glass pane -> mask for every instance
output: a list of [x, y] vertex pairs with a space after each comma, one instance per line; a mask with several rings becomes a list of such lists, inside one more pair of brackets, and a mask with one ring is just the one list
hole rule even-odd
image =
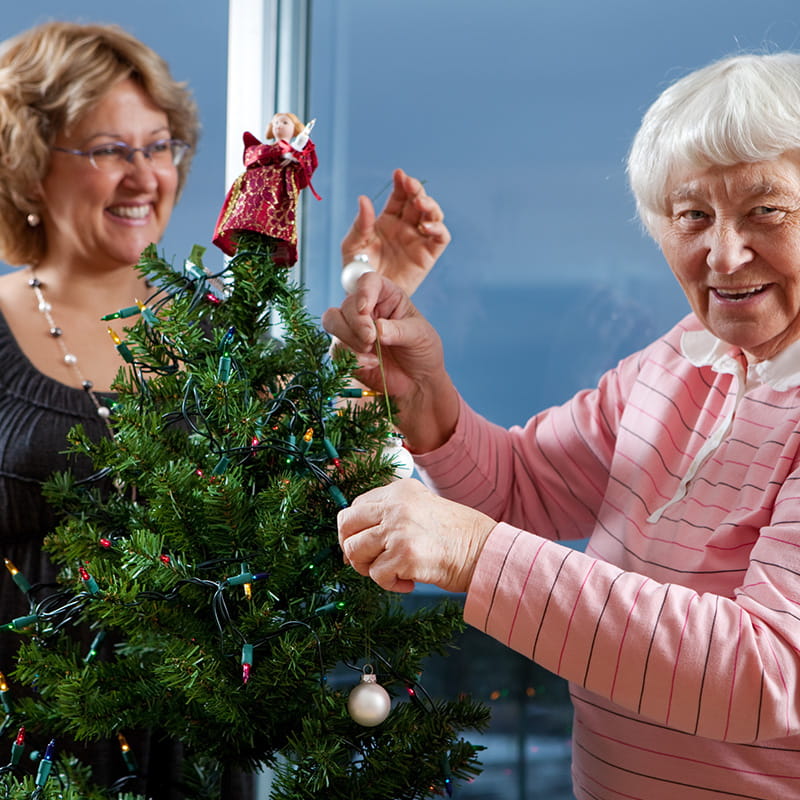
[[[443, 335], [450, 372], [469, 403], [495, 421], [507, 425], [523, 422], [534, 412], [591, 385], [619, 359], [653, 340], [689, 311], [687, 303], [654, 244], [640, 231], [624, 178], [627, 149], [644, 111], [669, 80], [738, 49], [782, 49], [796, 46], [798, 30], [796, 0], [644, 3], [634, 0], [598, 3], [594, 0], [518, 0], [439, 2], [424, 0], [339, 0], [314, 3], [309, 114], [318, 120], [314, 133], [321, 164], [313, 180], [324, 201], [306, 200], [304, 221], [307, 274], [312, 312], [318, 313], [341, 300], [339, 242], [352, 220], [358, 193], [372, 196], [381, 207], [392, 169], [399, 166], [425, 181], [427, 190], [442, 203], [454, 240], [414, 299]], [[458, 793], [461, 798], [568, 800], [569, 790], [569, 699], [564, 683], [476, 631], [467, 632], [451, 658], [433, 663], [422, 680], [430, 691], [469, 691], [493, 706], [493, 726], [486, 738], [485, 773]], [[426, 602], [425, 592], [418, 592], [410, 602]]]

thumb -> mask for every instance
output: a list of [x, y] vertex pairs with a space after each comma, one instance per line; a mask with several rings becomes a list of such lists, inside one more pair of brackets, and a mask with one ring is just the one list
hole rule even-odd
[[354, 222], [354, 227], [364, 236], [371, 235], [374, 227], [375, 219], [375, 212], [374, 207], [370, 199], [366, 195], [361, 195], [358, 199], [359, 206], [358, 213]]
[[375, 332], [381, 343], [388, 346], [403, 345], [407, 339], [408, 332], [407, 327], [408, 320], [400, 320], [378, 319], [375, 322]]
[[374, 234], [375, 218], [374, 206], [369, 198], [363, 195], [358, 198], [359, 206], [358, 211], [350, 229], [342, 241], [341, 248], [344, 264], [350, 262], [355, 255], [366, 248]]

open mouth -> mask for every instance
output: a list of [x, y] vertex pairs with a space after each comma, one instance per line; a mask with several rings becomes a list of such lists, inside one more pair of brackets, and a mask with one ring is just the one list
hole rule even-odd
[[712, 288], [712, 292], [719, 298], [726, 301], [744, 301], [764, 292], [767, 288], [767, 283], [759, 286], [743, 289], [730, 289]]
[[112, 215], [124, 218], [137, 220], [146, 218], [150, 212], [150, 205], [138, 205], [136, 206], [112, 206], [107, 209]]

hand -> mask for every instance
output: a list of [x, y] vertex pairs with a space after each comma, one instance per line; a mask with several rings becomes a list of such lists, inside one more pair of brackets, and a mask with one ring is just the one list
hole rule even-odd
[[[412, 451], [424, 452], [437, 448], [449, 438], [456, 426], [459, 410], [459, 396], [445, 369], [441, 340], [435, 330], [413, 305], [406, 294], [390, 281], [370, 271], [359, 278], [355, 291], [346, 297], [340, 308], [330, 308], [323, 314], [322, 321], [324, 328], [335, 337], [335, 346], [347, 346], [357, 355], [359, 367], [356, 378], [369, 388], [379, 392], [387, 391], [394, 401], [397, 411], [395, 423], [406, 437], [406, 443]], [[377, 343], [381, 347], [379, 361]]]
[[[323, 327], [336, 338], [336, 346], [345, 345], [357, 355], [359, 367], [358, 379], [370, 388], [382, 391], [384, 378], [390, 395], [400, 398], [412, 391], [417, 383], [427, 380], [431, 374], [443, 369], [443, 355], [440, 337], [397, 285], [373, 272], [368, 272], [358, 280], [355, 291], [346, 297], [339, 308], [328, 309], [322, 316]], [[376, 343], [379, 338], [383, 370], [381, 372]]]
[[410, 592], [417, 582], [433, 584], [449, 592], [464, 592], [468, 589], [479, 554], [496, 523], [483, 513], [435, 495], [416, 480], [406, 479], [370, 491], [356, 498], [350, 507], [338, 512], [339, 540], [345, 559], [359, 574], [370, 577], [383, 588], [390, 591]]
[[359, 197], [359, 212], [341, 246], [344, 266], [360, 253], [367, 255], [373, 268], [402, 288], [410, 296], [422, 282], [450, 241], [451, 236], [443, 222], [444, 214], [436, 201], [426, 194], [420, 182], [397, 168], [393, 174], [393, 190], [381, 214], [376, 218], [372, 202], [365, 196]]

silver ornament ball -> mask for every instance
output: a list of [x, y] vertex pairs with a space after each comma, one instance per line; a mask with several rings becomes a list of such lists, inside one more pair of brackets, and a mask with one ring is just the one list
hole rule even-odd
[[364, 727], [373, 727], [382, 723], [389, 715], [391, 708], [391, 699], [387, 691], [377, 683], [376, 676], [370, 673], [362, 674], [361, 682], [351, 690], [347, 702], [348, 712], [353, 720]]
[[403, 447], [401, 438], [396, 436], [392, 436], [387, 440], [384, 452], [391, 460], [393, 467], [393, 476], [394, 480], [398, 480], [412, 477], [415, 470], [415, 465], [413, 457], [409, 450]]
[[355, 290], [359, 278], [367, 272], [374, 271], [366, 255], [359, 254], [354, 257], [354, 260], [348, 263], [343, 269], [341, 275], [341, 280], [342, 286], [347, 294], [352, 294]]

